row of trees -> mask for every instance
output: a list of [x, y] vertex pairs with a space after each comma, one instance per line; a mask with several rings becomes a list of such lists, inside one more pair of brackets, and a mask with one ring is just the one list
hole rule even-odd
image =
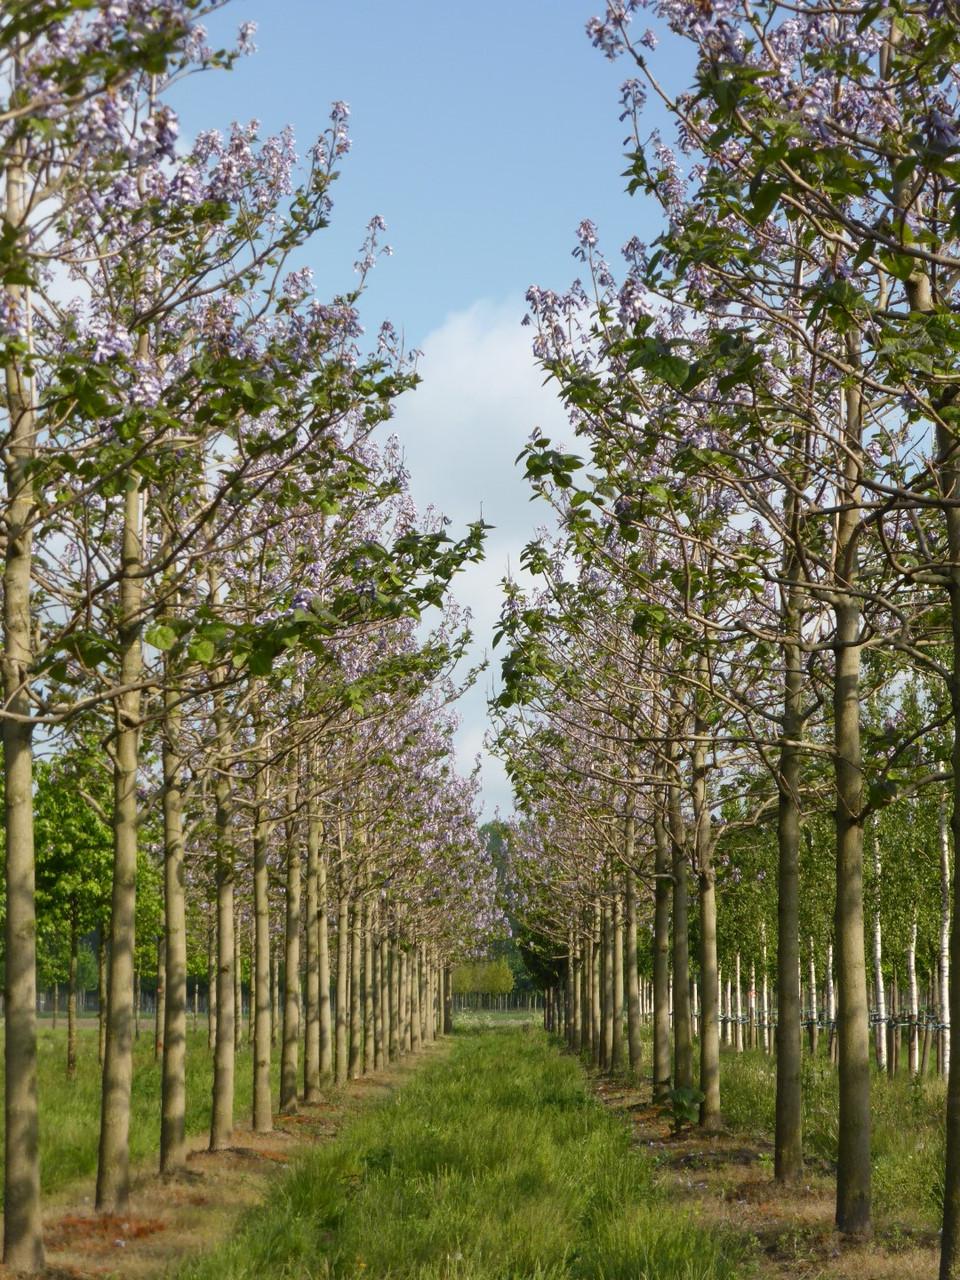
[[[10, 0], [0, 17], [0, 164], [4, 172], [0, 261], [0, 354], [4, 369], [3, 747], [5, 791], [5, 1263], [21, 1272], [41, 1269], [36, 1028], [38, 926], [68, 935], [72, 967], [84, 931], [103, 926], [107, 985], [97, 1209], [116, 1212], [127, 1200], [138, 881], [146, 858], [162, 877], [164, 1007], [161, 1166], [173, 1170], [183, 1161], [188, 904], [211, 903], [215, 1025], [211, 1147], [227, 1145], [233, 1123], [238, 926], [253, 929], [255, 1125], [269, 1126], [271, 882], [279, 879], [284, 985], [281, 1107], [295, 1106], [301, 1033], [308, 1098], [326, 1071], [342, 1079], [436, 1024], [449, 958], [496, 928], [491, 878], [475, 832], [476, 783], [452, 772], [452, 671], [467, 639], [467, 619], [445, 597], [452, 575], [481, 552], [482, 525], [453, 542], [440, 515], [414, 511], [397, 447], [373, 438], [417, 373], [390, 325], [365, 340], [356, 308], [384, 226], [373, 219], [349, 291], [321, 301], [298, 255], [329, 218], [335, 168], [348, 148], [346, 106], [335, 103], [328, 128], [299, 158], [290, 131], [262, 138], [256, 122], [202, 132], [180, 147], [173, 99], [183, 77], [226, 69], [253, 47], [249, 23], [232, 49], [213, 49], [201, 22], [224, 6], [217, 0]], [[37, 807], [48, 769], [63, 803]], [[335, 1027], [329, 1025], [331, 967], [336, 972]], [[306, 999], [300, 1012], [301, 939]]]
[[[617, 1063], [623, 999], [630, 1041], [637, 1021], [637, 926], [652, 925], [655, 1086], [693, 1085], [689, 939], [697, 941], [701, 1124], [719, 1123], [720, 973], [749, 951], [776, 964], [777, 1060], [776, 1178], [801, 1176], [801, 982], [835, 1010], [840, 1091], [836, 1224], [851, 1237], [870, 1233], [870, 1009], [886, 1018], [886, 983], [896, 968], [908, 1023], [919, 1018], [922, 984], [948, 1060], [947, 1028], [960, 1019], [960, 930], [949, 947], [950, 860], [960, 829], [960, 479], [957, 457], [960, 247], [960, 31], [955, 5], [663, 3], [624, 0], [588, 25], [596, 46], [635, 65], [621, 98], [630, 129], [629, 184], [661, 207], [664, 218], [653, 245], [630, 239], [621, 280], [602, 255], [593, 223], [580, 224], [576, 253], [585, 273], [565, 295], [534, 287], [528, 295], [538, 357], [566, 401], [586, 459], [536, 437], [526, 452], [527, 476], [557, 509], [559, 533], [530, 544], [523, 562], [542, 584], [528, 592], [508, 583], [498, 638], [507, 643], [497, 736], [523, 812], [514, 832], [516, 880], [528, 924], [589, 1030], [606, 1065]], [[960, 1067], [950, 1058], [942, 1277], [960, 1276]], [[657, 64], [658, 29], [690, 49], [694, 83], [673, 85], [683, 58]], [[677, 129], [674, 148], [646, 124], [648, 95]], [[657, 26], [635, 35], [631, 23], [644, 9]], [[672, 1063], [667, 998], [672, 973]]]

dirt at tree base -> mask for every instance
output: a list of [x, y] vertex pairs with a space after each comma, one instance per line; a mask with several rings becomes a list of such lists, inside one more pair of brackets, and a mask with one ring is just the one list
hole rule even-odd
[[[173, 1266], [214, 1246], [229, 1235], [241, 1214], [261, 1202], [270, 1184], [306, 1147], [331, 1140], [353, 1113], [392, 1094], [423, 1064], [449, 1048], [442, 1040], [383, 1071], [329, 1090], [318, 1104], [300, 1103], [296, 1115], [276, 1115], [274, 1132], [259, 1134], [238, 1124], [231, 1147], [210, 1153], [205, 1135], [191, 1139], [186, 1169], [177, 1176], [163, 1178], [151, 1167], [139, 1170], [133, 1182], [127, 1214], [101, 1215], [93, 1212], [94, 1180], [86, 1180], [49, 1199], [43, 1220], [47, 1264], [45, 1280], [146, 1280], [167, 1275]], [[15, 1273], [0, 1265], [0, 1278], [13, 1277]]]
[[742, 1239], [756, 1256], [756, 1274], [764, 1280], [937, 1280], [939, 1265], [939, 1233], [896, 1223], [881, 1223], [869, 1242], [846, 1242], [834, 1228], [835, 1184], [830, 1170], [811, 1165], [798, 1185], [781, 1188], [773, 1183], [773, 1144], [725, 1131], [705, 1135], [694, 1127], [674, 1136], [660, 1106], [651, 1104], [649, 1083], [638, 1087], [594, 1077], [595, 1095], [631, 1127], [634, 1143], [657, 1162], [659, 1185], [666, 1190], [671, 1203], [694, 1212], [697, 1222]]

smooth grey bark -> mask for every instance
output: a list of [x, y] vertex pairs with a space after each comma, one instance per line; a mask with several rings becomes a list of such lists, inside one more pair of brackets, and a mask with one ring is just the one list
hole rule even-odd
[[[629, 860], [625, 876], [625, 945], [624, 949], [627, 985], [627, 1034], [630, 1068], [634, 1072], [639, 1068], [642, 1058], [640, 991], [638, 959], [637, 930], [638, 926], [636, 878], [632, 866], [634, 856], [635, 822], [632, 812], [628, 819], [628, 830], [625, 843]], [[575, 1022], [580, 1022], [575, 990]]]
[[[4, 1263], [13, 1270], [36, 1272], [44, 1266], [40, 1194], [36, 1003], [36, 940], [32, 730], [28, 679], [33, 657], [30, 610], [31, 597], [34, 496], [31, 466], [37, 448], [33, 388], [17, 361], [10, 360], [5, 369], [5, 384], [8, 432], [4, 453], [6, 491], [2, 661], [4, 701], [9, 714], [3, 717], [6, 912], [5, 917], [4, 1049], [5, 1057], [4, 1214]], [[22, 234], [28, 206], [23, 144], [16, 143], [5, 176], [4, 230], [15, 239]], [[6, 284], [12, 304], [29, 312], [29, 294], [18, 284]]]
[[292, 764], [293, 775], [287, 790], [287, 817], [285, 833], [286, 855], [286, 900], [284, 966], [284, 1003], [279, 1110], [285, 1114], [296, 1113], [298, 1100], [298, 1065], [300, 1030], [300, 940], [301, 918], [301, 881], [302, 863], [297, 818], [297, 766], [295, 758]]
[[[778, 890], [776, 1078], [774, 1175], [778, 1183], [791, 1183], [802, 1177], [802, 1020], [801, 1015], [799, 925], [799, 856], [801, 823], [800, 800], [801, 762], [799, 742], [803, 727], [803, 679], [800, 634], [801, 593], [795, 582], [799, 569], [795, 548], [790, 548], [785, 559], [785, 576], [788, 580], [782, 609], [783, 649], [783, 722], [779, 758], [778, 797]], [[796, 539], [796, 504], [788, 498], [787, 522]]]
[[119, 614], [118, 618], [119, 678], [123, 691], [115, 701], [114, 776], [114, 838], [105, 1055], [102, 1079], [101, 1116], [95, 1204], [99, 1212], [116, 1213], [125, 1210], [129, 1192], [129, 1147], [130, 1101], [133, 1070], [135, 924], [138, 823], [137, 785], [141, 707], [140, 683], [142, 675], [141, 629], [143, 616], [142, 507], [138, 476], [130, 475], [125, 484], [119, 579]]
[[72, 915], [70, 929], [70, 943], [68, 977], [67, 1030], [67, 1057], [66, 1070], [67, 1078], [71, 1080], [76, 1077], [77, 1053], [77, 984], [79, 939], [76, 917]]
[[162, 933], [157, 939], [157, 973], [155, 991], [154, 1026], [154, 1060], [160, 1060], [163, 1050], [166, 992], [166, 939]]
[[658, 804], [654, 816], [655, 867], [653, 962], [653, 1101], [664, 1101], [669, 1093], [671, 1078], [670, 1012], [670, 922], [673, 879], [670, 842], [662, 812]]
[[938, 1061], [941, 1074], [949, 1076], [950, 1062], [950, 1015], [949, 1002], [950, 980], [950, 907], [951, 855], [949, 829], [945, 802], [942, 797], [938, 807], [940, 862], [940, 922], [937, 985], [938, 994], [937, 1007], [938, 1020], [940, 1024]]
[[216, 954], [215, 941], [215, 926], [212, 922], [208, 929], [207, 941], [208, 947], [207, 965], [208, 983], [207, 1005], [208, 1009], [208, 1050], [212, 1052], [215, 1046], [217, 1014], [216, 998], [217, 994]]
[[[693, 1075], [691, 1015], [689, 988], [689, 956], [687, 859], [683, 818], [680, 807], [680, 784], [672, 777], [668, 783], [668, 812], [671, 843], [673, 884], [673, 970], [672, 974], [674, 1026], [674, 1087], [692, 1089]], [[672, 762], [675, 767], [677, 761], [674, 755]]]
[[362, 1070], [363, 997], [362, 974], [362, 907], [359, 900], [353, 904], [350, 914], [350, 955], [349, 1074], [350, 1079], [359, 1078]]
[[306, 960], [304, 1075], [304, 1099], [307, 1104], [315, 1103], [320, 1100], [321, 1060], [321, 1044], [319, 904], [319, 884], [321, 824], [312, 792], [312, 778], [306, 784], [311, 787], [307, 808], [306, 923], [305, 928]]
[[694, 818], [694, 846], [697, 864], [700, 916], [700, 1007], [699, 1030], [700, 1054], [700, 1089], [704, 1096], [700, 1109], [700, 1124], [704, 1129], [713, 1130], [720, 1125], [719, 1004], [719, 987], [717, 953], [716, 875], [713, 863], [713, 840], [710, 808], [707, 793], [707, 738], [709, 727], [703, 715], [703, 698], [709, 686], [710, 675], [708, 658], [705, 653], [699, 657], [692, 757], [691, 789]]
[[164, 841], [164, 913], [166, 966], [161, 1103], [160, 1168], [164, 1174], [183, 1168], [186, 1162], [185, 1113], [186, 1109], [187, 958], [182, 777], [182, 760], [178, 750], [182, 720], [168, 660], [166, 667], [162, 753]]
[[[611, 916], [613, 988], [613, 1039], [611, 1067], [615, 1072], [621, 1072], [625, 1065], [624, 1016], [624, 940], [623, 899], [618, 886], [614, 893]], [[569, 1016], [569, 1005], [565, 1000], [564, 1009], [565, 1018]]]
[[330, 1001], [330, 972], [329, 949], [327, 869], [326, 855], [321, 851], [318, 864], [317, 889], [318, 913], [317, 927], [318, 945], [319, 1033], [320, 1073], [324, 1080], [331, 1078], [333, 1071], [333, 1034]]
[[270, 928], [268, 852], [270, 825], [268, 816], [269, 788], [268, 765], [259, 750], [254, 766], [253, 859], [254, 964], [253, 1009], [254, 1029], [252, 1123], [255, 1132], [270, 1132], [273, 1127], [271, 1072], [273, 1018], [271, 992], [271, 965], [272, 961]]
[[[862, 406], [859, 385], [851, 382], [845, 390], [843, 471], [837, 505], [835, 552], [835, 670], [833, 694], [836, 804], [836, 937], [838, 978], [839, 1124], [836, 1224], [842, 1233], [854, 1237], [866, 1236], [871, 1232], [870, 1081], [868, 1006], [864, 939], [863, 860], [863, 783], [860, 724], [861, 608], [856, 592], [858, 573], [858, 531], [861, 497]], [[855, 369], [859, 363], [858, 341], [847, 334], [847, 360]]]
[[335, 1014], [336, 1028], [335, 1078], [337, 1084], [345, 1083], [347, 1079], [348, 1005], [349, 938], [349, 901], [344, 888], [341, 885], [338, 901], [336, 1002]]
[[226, 1149], [232, 1142], [235, 1095], [235, 968], [236, 962], [235, 929], [235, 853], [233, 845], [233, 806], [231, 781], [227, 773], [231, 740], [222, 694], [218, 689], [214, 697], [214, 724], [218, 747], [219, 760], [214, 789], [216, 841], [216, 907], [217, 929], [216, 1016], [210, 1140], [210, 1151]]

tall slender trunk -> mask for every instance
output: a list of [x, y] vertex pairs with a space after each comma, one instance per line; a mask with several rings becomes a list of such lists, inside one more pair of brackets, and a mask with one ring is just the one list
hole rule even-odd
[[951, 859], [950, 838], [945, 799], [941, 797], [939, 809], [940, 877], [940, 894], [941, 900], [938, 967], [938, 992], [937, 1015], [940, 1024], [939, 1041], [940, 1046], [939, 1057], [941, 1075], [949, 1076], [950, 1066], [950, 1010], [949, 1003], [950, 981], [950, 901]]
[[142, 662], [141, 637], [143, 603], [142, 506], [138, 476], [126, 477], [119, 580], [119, 679], [124, 692], [115, 700], [114, 790], [114, 846], [107, 1004], [107, 1028], [102, 1085], [101, 1119], [95, 1207], [102, 1212], [122, 1212], [128, 1200], [130, 1102], [133, 1068], [135, 920], [138, 831], [137, 781], [139, 758]]
[[709, 687], [710, 673], [706, 653], [699, 657], [692, 762], [692, 797], [695, 826], [694, 843], [696, 853], [700, 911], [700, 1089], [704, 1096], [700, 1109], [700, 1125], [707, 1130], [716, 1129], [720, 1123], [719, 1011], [719, 993], [717, 959], [716, 875], [713, 863], [713, 842], [710, 811], [707, 793], [707, 737], [709, 729], [702, 713], [704, 696]]
[[421, 1031], [420, 1022], [420, 985], [419, 962], [419, 947], [414, 947], [410, 953], [410, 982], [411, 1032], [411, 1048], [412, 1052], [418, 1052], [420, 1048]]
[[184, 1167], [186, 1159], [185, 1113], [186, 1101], [187, 962], [182, 774], [182, 761], [178, 750], [181, 734], [181, 718], [177, 692], [171, 680], [171, 665], [168, 660], [165, 671], [163, 739], [162, 744], [164, 843], [164, 909], [166, 965], [166, 991], [164, 1014], [160, 1155], [160, 1168], [165, 1173]]
[[255, 1132], [269, 1132], [273, 1127], [271, 1069], [273, 1030], [271, 979], [272, 953], [270, 931], [268, 852], [270, 827], [268, 816], [269, 790], [268, 765], [259, 752], [254, 766], [253, 889], [254, 936], [254, 962], [253, 1013], [254, 1029], [252, 1123]]
[[107, 945], [105, 931], [105, 926], [101, 923], [98, 939], [98, 1059], [101, 1069], [105, 1058], [106, 1046], [107, 1002]]
[[674, 1083], [677, 1088], [692, 1088], [693, 1080], [691, 1013], [689, 991], [689, 953], [687, 864], [684, 827], [680, 806], [680, 784], [671, 777], [668, 786], [668, 806], [672, 854], [673, 890], [673, 974], [674, 1034]]
[[[36, 936], [33, 801], [33, 732], [28, 684], [33, 655], [31, 625], [32, 533], [35, 499], [31, 466], [37, 447], [34, 387], [17, 360], [11, 358], [4, 371], [8, 430], [4, 453], [6, 489], [2, 667], [5, 714], [2, 724], [5, 792], [5, 882], [6, 886], [4, 1011], [5, 1109], [4, 1168], [4, 1263], [13, 1270], [38, 1271], [44, 1266], [40, 1198], [36, 1002]], [[23, 144], [15, 141], [6, 174], [4, 228], [15, 242], [25, 231], [28, 199]], [[29, 318], [30, 293], [18, 284], [6, 284], [9, 299]]]
[[613, 944], [612, 909], [610, 903], [605, 900], [601, 909], [602, 983], [602, 1046], [601, 1067], [608, 1072], [613, 1066], [614, 1034], [614, 948]]
[[163, 1052], [166, 991], [166, 938], [161, 934], [157, 941], [157, 973], [155, 990], [154, 1027], [154, 1061], [159, 1061]]
[[916, 1076], [919, 1072], [919, 997], [916, 966], [916, 951], [918, 926], [916, 907], [914, 907], [912, 918], [907, 954], [909, 1021], [908, 1061], [910, 1076]]
[[395, 1031], [392, 1014], [390, 971], [390, 951], [388, 938], [383, 934], [379, 940], [380, 962], [380, 1004], [382, 1028], [381, 1032], [383, 1043], [383, 1058], [382, 1065], [386, 1066], [395, 1056]]
[[234, 925], [233, 932], [235, 951], [234, 976], [234, 1050], [235, 1054], [239, 1053], [243, 1044], [243, 1003], [242, 980], [243, 963], [242, 948], [242, 935], [239, 918], [239, 904], [235, 890], [234, 901]]
[[68, 1079], [72, 1080], [76, 1077], [77, 1055], [77, 981], [78, 959], [78, 930], [75, 915], [71, 915], [70, 944], [68, 976], [67, 1029], [67, 1062], [66, 1071]]
[[663, 1101], [669, 1092], [671, 1079], [670, 1015], [670, 919], [672, 891], [672, 873], [670, 843], [662, 812], [658, 803], [654, 816], [655, 861], [653, 967], [653, 1101]]
[[812, 936], [809, 940], [808, 966], [809, 980], [809, 988], [808, 1011], [810, 1021], [809, 1030], [809, 1045], [811, 1055], [815, 1057], [817, 1053], [818, 1043], [818, 1007], [816, 965], [814, 942]]
[[371, 924], [372, 918], [372, 906], [365, 903], [363, 915], [363, 1070], [367, 1074], [375, 1069], [375, 1027], [373, 953], [374, 948]]
[[385, 1001], [385, 986], [383, 976], [383, 960], [384, 952], [382, 936], [374, 936], [372, 941], [374, 1005], [374, 1070], [379, 1071], [383, 1070], [386, 1064], [386, 1039], [385, 1034], [386, 1026], [385, 1019], [387, 1007]]
[[208, 983], [207, 987], [208, 1025], [208, 1051], [214, 1051], [216, 1039], [217, 1009], [217, 981], [215, 935], [215, 929], [212, 921], [208, 928], [207, 941], [208, 945], [207, 966]]
[[[867, 1236], [871, 1229], [870, 1102], [869, 1024], [864, 940], [863, 867], [863, 784], [860, 723], [861, 610], [855, 591], [858, 577], [857, 546], [860, 501], [862, 410], [860, 386], [851, 383], [845, 390], [844, 454], [843, 475], [839, 488], [836, 545], [834, 728], [836, 804], [836, 935], [838, 972], [839, 1122], [836, 1222], [842, 1233], [853, 1236]], [[847, 334], [847, 360], [852, 366], [859, 364], [859, 337]]]
[[282, 1113], [291, 1114], [296, 1112], [298, 1099], [298, 1063], [300, 1028], [300, 939], [301, 917], [301, 856], [298, 826], [296, 817], [297, 799], [297, 760], [292, 762], [293, 776], [287, 790], [286, 855], [286, 899], [284, 973], [284, 1006], [279, 1107]]
[[362, 906], [359, 899], [353, 905], [350, 914], [350, 984], [349, 1045], [349, 1077], [354, 1080], [360, 1076], [362, 1065], [363, 995], [362, 978]]
[[338, 1085], [347, 1081], [348, 1004], [349, 934], [349, 900], [341, 879], [338, 902], [336, 1002], [336, 1036], [335, 1077]]
[[306, 916], [306, 987], [304, 1067], [304, 1099], [306, 1103], [315, 1103], [320, 1099], [321, 1047], [319, 896], [321, 824], [313, 793], [314, 779], [310, 775], [306, 781], [310, 791], [308, 803], [307, 825]]
[[[612, 951], [612, 976], [613, 998], [612, 1006], [613, 1036], [611, 1067], [616, 1072], [622, 1071], [624, 1066], [624, 960], [623, 899], [618, 884], [615, 888], [611, 914]], [[569, 1016], [569, 1005], [565, 1002], [565, 1018]]]
[[222, 692], [215, 693], [214, 714], [215, 730], [219, 752], [219, 765], [214, 788], [217, 862], [216, 867], [217, 951], [216, 1000], [217, 1007], [211, 1116], [210, 1149], [214, 1151], [227, 1148], [232, 1141], [235, 1094], [235, 968], [236, 962], [235, 929], [235, 854], [233, 844], [233, 809], [231, 781], [227, 773], [231, 741]]
[[629, 820], [630, 830], [627, 842], [630, 860], [625, 875], [625, 957], [627, 984], [627, 1011], [629, 1058], [631, 1070], [635, 1071], [639, 1068], [642, 1056], [640, 991], [637, 946], [637, 897], [635, 873], [632, 868], [634, 853], [634, 818], [631, 813]]
[[317, 889], [318, 907], [318, 971], [319, 993], [319, 1033], [320, 1071], [323, 1080], [329, 1080], [333, 1073], [333, 1042], [330, 1001], [330, 979], [327, 869], [326, 855], [321, 851], [318, 867]]
[[876, 1026], [875, 1038], [877, 1066], [882, 1073], [887, 1067], [887, 1049], [886, 1045], [887, 1023], [887, 1008], [885, 984], [882, 962], [882, 930], [879, 900], [881, 872], [881, 858], [878, 840], [874, 834], [873, 845], [873, 862], [876, 899], [873, 912], [873, 929], [872, 933], [874, 978], [878, 1019]]

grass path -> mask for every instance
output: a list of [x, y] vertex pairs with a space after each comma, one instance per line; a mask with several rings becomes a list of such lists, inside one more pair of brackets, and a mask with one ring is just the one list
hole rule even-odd
[[229, 1243], [178, 1271], [181, 1280], [296, 1280], [355, 1277], [438, 1280], [731, 1280], [740, 1273], [730, 1238], [700, 1229], [692, 1218], [672, 1208], [654, 1186], [651, 1161], [631, 1145], [630, 1128], [587, 1093], [583, 1072], [574, 1059], [557, 1053], [540, 1030], [461, 1031], [451, 1053], [421, 1069], [393, 1100], [362, 1113], [331, 1143], [312, 1149], [288, 1175], [273, 1185], [264, 1205], [249, 1214]]

